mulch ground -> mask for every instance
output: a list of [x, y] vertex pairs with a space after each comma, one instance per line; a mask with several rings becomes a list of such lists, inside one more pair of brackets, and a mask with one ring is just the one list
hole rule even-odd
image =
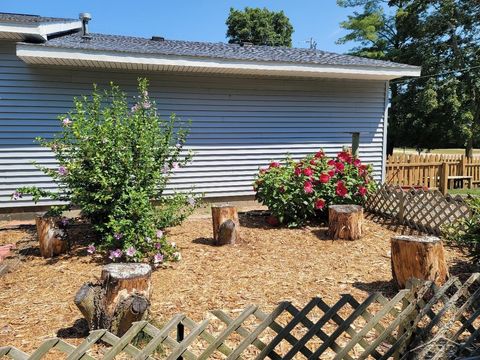
[[[204, 216], [189, 219], [182, 225], [168, 230], [169, 240], [177, 243], [183, 258], [179, 263], [173, 263], [152, 273], [153, 295], [151, 309], [153, 321], [158, 324], [164, 323], [177, 313], [184, 313], [196, 321], [204, 320], [209, 310], [220, 309], [236, 314], [250, 304], [258, 305], [264, 311], [269, 312], [282, 300], [292, 301], [295, 305], [302, 306], [315, 296], [319, 296], [332, 306], [343, 293], [350, 293], [360, 301], [373, 291], [382, 291], [387, 297], [395, 293], [391, 279], [389, 239], [396, 233], [406, 231], [367, 220], [364, 226], [365, 236], [357, 242], [328, 240], [325, 227], [318, 225], [297, 229], [275, 228], [266, 224], [265, 217], [257, 212], [241, 213], [242, 241], [234, 246], [214, 247], [211, 240], [212, 228], [210, 217]], [[48, 260], [41, 258], [36, 247], [36, 236], [34, 227], [30, 225], [0, 230], [0, 244], [15, 243], [14, 257], [5, 261], [11, 270], [0, 276], [0, 346], [11, 345], [31, 354], [44, 339], [57, 336], [75, 337], [75, 326], [82, 317], [73, 302], [73, 297], [82, 284], [100, 275], [101, 265], [88, 255], [84, 245], [77, 245], [71, 254]], [[458, 250], [447, 247], [447, 260], [453, 275], [470, 272], [467, 260]], [[68, 342], [78, 345], [83, 338], [70, 338]]]

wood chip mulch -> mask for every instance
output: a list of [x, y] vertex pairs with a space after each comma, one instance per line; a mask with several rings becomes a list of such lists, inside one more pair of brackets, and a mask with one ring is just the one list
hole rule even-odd
[[[389, 239], [400, 230], [393, 230], [367, 219], [364, 225], [364, 237], [358, 241], [332, 241], [328, 239], [325, 227], [318, 225], [297, 229], [275, 228], [266, 224], [265, 217], [255, 212], [241, 214], [241, 242], [233, 246], [212, 247], [212, 227], [210, 218], [206, 216], [188, 219], [183, 225], [168, 230], [169, 240], [176, 242], [184, 259], [153, 272], [152, 279], [154, 285], [151, 309], [153, 321], [158, 324], [164, 323], [177, 313], [184, 313], [196, 321], [206, 318], [208, 310], [223, 309], [229, 313], [236, 314], [250, 304], [258, 305], [266, 312], [271, 311], [281, 300], [289, 300], [301, 307], [316, 295], [333, 305], [342, 293], [350, 293], [360, 301], [373, 291], [381, 291], [388, 297], [396, 292], [391, 281]], [[79, 344], [83, 339], [75, 336], [75, 328], [82, 316], [73, 302], [74, 295], [82, 284], [100, 275], [102, 264], [95, 261], [86, 252], [85, 245], [77, 246], [71, 254], [48, 260], [41, 258], [36, 247], [34, 226], [0, 230], [0, 244], [16, 243], [15, 258], [4, 260], [13, 262], [10, 271], [0, 276], [0, 346], [13, 345], [28, 353], [32, 353], [44, 339], [63, 334], [71, 344]], [[453, 274], [469, 271], [468, 261], [458, 250], [447, 247], [447, 260]]]

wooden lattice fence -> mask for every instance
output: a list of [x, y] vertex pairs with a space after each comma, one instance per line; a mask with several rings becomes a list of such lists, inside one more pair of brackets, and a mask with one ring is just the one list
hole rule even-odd
[[[314, 298], [301, 310], [289, 302], [281, 302], [272, 313], [265, 313], [256, 306], [248, 306], [234, 319], [221, 310], [213, 311], [210, 318], [198, 323], [183, 315], [177, 315], [159, 329], [145, 321], [135, 323], [120, 339], [106, 330], [95, 330], [77, 347], [57, 338], [46, 340], [31, 356], [13, 347], [0, 347], [0, 356], [5, 355], [15, 359], [38, 359], [53, 349], [67, 354], [67, 359], [113, 359], [121, 353], [135, 359], [261, 359], [268, 358], [276, 360], [285, 359], [382, 359], [395, 358], [442, 359], [449, 355], [459, 356], [480, 354], [480, 274], [474, 274], [463, 284], [455, 277], [439, 288], [429, 282], [413, 282], [410, 289], [399, 291], [391, 300], [378, 293], [371, 294], [367, 299], [360, 303], [350, 295], [344, 295], [331, 307], [320, 298]], [[109, 345], [94, 349], [101, 342]], [[143, 339], [142, 346], [138, 340], [140, 334]], [[211, 326], [216, 322], [223, 326]]]
[[420, 231], [440, 235], [442, 225], [454, 222], [462, 218], [470, 216], [470, 212], [467, 204], [464, 198], [459, 195], [456, 196], [444, 195], [437, 190], [412, 189], [408, 190], [403, 189], [399, 186], [392, 186], [384, 183], [369, 199], [365, 207], [367, 211], [382, 216], [391, 218], [400, 224], [407, 225]]

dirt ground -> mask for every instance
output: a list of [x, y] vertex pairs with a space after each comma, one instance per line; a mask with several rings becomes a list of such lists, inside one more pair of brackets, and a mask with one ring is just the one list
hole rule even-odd
[[[177, 313], [184, 313], [196, 321], [204, 319], [209, 310], [222, 309], [230, 313], [237, 313], [250, 304], [259, 305], [262, 310], [271, 311], [281, 300], [289, 300], [301, 307], [315, 296], [320, 296], [331, 305], [339, 299], [340, 294], [351, 293], [358, 300], [363, 300], [370, 292], [379, 291], [390, 297], [395, 291], [391, 279], [389, 238], [401, 229], [396, 229], [367, 220], [364, 226], [365, 237], [358, 241], [330, 241], [326, 235], [326, 228], [319, 225], [298, 229], [275, 228], [266, 224], [265, 217], [256, 212], [241, 213], [242, 241], [234, 246], [214, 247], [211, 240], [212, 232], [209, 216], [197, 216], [168, 231], [169, 240], [177, 243], [183, 258], [181, 262], [169, 265], [153, 273], [153, 295], [151, 309], [153, 322], [164, 323]], [[0, 346], [12, 345], [30, 354], [45, 339], [66, 333], [82, 316], [73, 303], [73, 297], [82, 284], [100, 275], [101, 264], [95, 261], [86, 252], [85, 245], [77, 246], [72, 253], [49, 261], [41, 258], [36, 247], [34, 226], [30, 225], [17, 228], [0, 230], [0, 244], [17, 243], [16, 258], [6, 260], [12, 270], [0, 276]], [[447, 260], [453, 274], [469, 272], [466, 260], [459, 251], [447, 247]], [[82, 338], [66, 340], [74, 345], [81, 342]]]

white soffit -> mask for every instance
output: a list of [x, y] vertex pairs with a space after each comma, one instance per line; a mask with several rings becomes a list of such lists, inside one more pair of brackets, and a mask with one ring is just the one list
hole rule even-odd
[[82, 25], [81, 21], [67, 21], [63, 22], [52, 22], [28, 24], [19, 24], [7, 22], [0, 22], [0, 39], [4, 39], [23, 40], [29, 38], [33, 38], [42, 41], [47, 40], [48, 35], [53, 34], [71, 31], [71, 30], [80, 29]]
[[330, 65], [263, 61], [248, 61], [213, 58], [191, 57], [133, 53], [110, 51], [85, 50], [51, 47], [32, 44], [17, 44], [17, 56], [27, 63], [32, 64], [58, 65], [135, 70], [170, 71], [185, 71], [210, 73], [240, 74], [309, 77], [327, 77], [357, 79], [388, 80], [408, 76], [420, 76], [421, 67], [390, 67]]

